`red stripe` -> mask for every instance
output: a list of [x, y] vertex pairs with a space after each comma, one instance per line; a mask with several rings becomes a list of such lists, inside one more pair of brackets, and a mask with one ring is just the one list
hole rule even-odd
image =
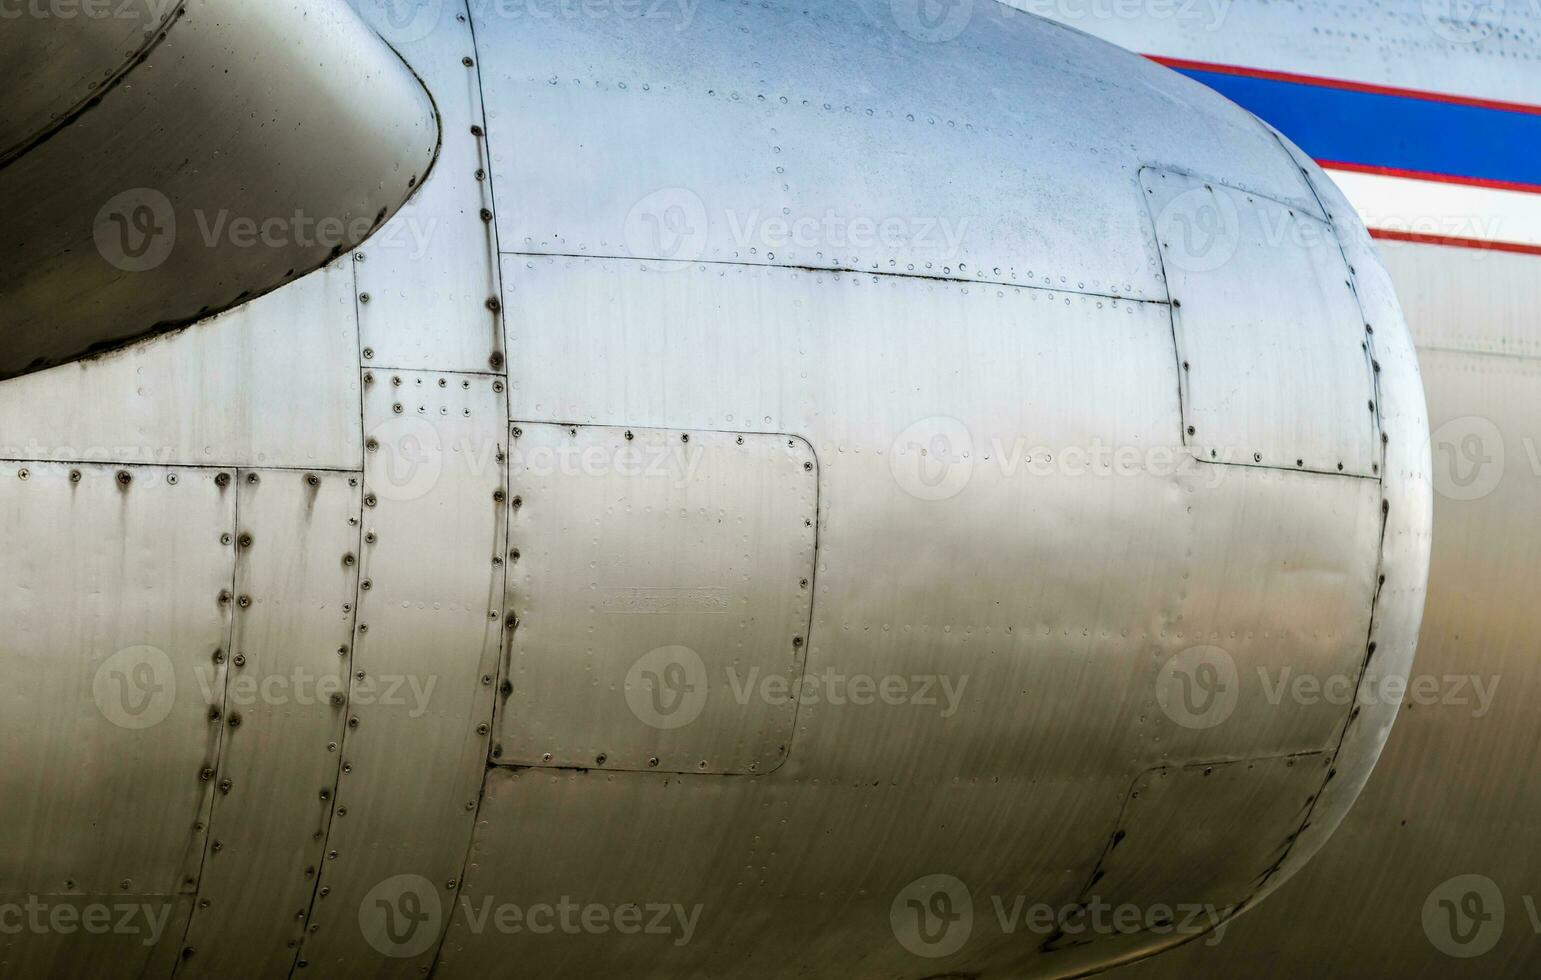
[[1326, 77], [1181, 59], [1147, 54], [1148, 59], [1170, 68], [1199, 71], [1296, 83], [1352, 91], [1409, 98], [1518, 113], [1541, 115], [1541, 105], [1485, 99], [1330, 78]]
[[1371, 228], [1370, 233], [1373, 238], [1379, 239], [1471, 249], [1496, 251], [1532, 255], [1541, 255], [1541, 245], [1488, 241], [1478, 239]]
[[1320, 159], [1317, 164], [1325, 168], [1347, 171], [1469, 186], [1473, 186], [1526, 193], [1541, 193], [1541, 184], [1524, 183], [1438, 173]]

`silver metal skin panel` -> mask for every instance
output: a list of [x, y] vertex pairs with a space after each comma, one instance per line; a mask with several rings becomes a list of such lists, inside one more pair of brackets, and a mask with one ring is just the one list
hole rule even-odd
[[[1113, 974], [1135, 980], [1230, 975], [1294, 980], [1302, 976], [1439, 978], [1531, 977], [1541, 970], [1541, 785], [1535, 778], [1541, 741], [1541, 667], [1533, 639], [1541, 630], [1541, 538], [1534, 531], [1541, 519], [1541, 431], [1541, 257], [1381, 240], [1375, 247], [1403, 306], [1417, 349], [1430, 413], [1435, 494], [1429, 597], [1402, 714], [1360, 799], [1315, 861], [1261, 908], [1236, 922], [1217, 946], [1199, 942]], [[1541, 65], [1535, 50], [1541, 19], [1533, 4], [1406, 4], [1369, 0], [1239, 0], [1176, 17], [1148, 4], [1129, 17], [1108, 17], [1065, 6], [1053, 15], [1076, 28], [1144, 53], [1530, 104], [1541, 104]]]
[[[359, 3], [359, 10], [430, 89], [444, 125], [439, 159], [416, 196], [352, 255], [185, 331], [0, 384], [0, 616], [15, 626], [2, 654], [23, 683], [2, 719], [14, 760], [0, 771], [0, 815], [13, 830], [0, 865], [0, 973], [117, 977], [1059, 977], [1092, 973], [1212, 932], [1299, 872], [1343, 818], [1375, 765], [1397, 706], [1278, 700], [1256, 677], [1291, 671], [1365, 687], [1407, 675], [1425, 599], [1432, 490], [1423, 388], [1403, 317], [1363, 228], [1318, 169], [1245, 112], [1144, 60], [1048, 22], [984, 6], [949, 45], [886, 5], [704, 2], [659, 15], [526, 16], [503, 5]], [[1205, 200], [1236, 206], [1234, 248], [1217, 263], [1183, 234]], [[1087, 931], [1073, 925], [1100, 905], [1136, 909], [1140, 921]], [[340, 704], [318, 691], [325, 678], [346, 678]], [[121, 928], [86, 929], [103, 908]]]
[[209, 0], [86, 2], [35, 2], [7, 11], [0, 37], [0, 61], [20, 82], [7, 93], [7, 116], [0, 124], [0, 203], [7, 213], [0, 254], [0, 378], [23, 374], [198, 320], [291, 281], [356, 246], [406, 200], [432, 163], [440, 136], [432, 100], [401, 60], [345, 4], [276, 0], [258, 3]]

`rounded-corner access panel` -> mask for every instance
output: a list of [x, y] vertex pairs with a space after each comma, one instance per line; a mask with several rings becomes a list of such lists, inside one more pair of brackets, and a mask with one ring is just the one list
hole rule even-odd
[[514, 422], [510, 442], [511, 525], [508, 605], [518, 622], [508, 657], [493, 754], [497, 764], [671, 772], [763, 774], [781, 766], [790, 750], [811, 616], [818, 508], [818, 466], [811, 446], [796, 435]]
[[1171, 312], [1180, 373], [1184, 441], [1199, 460], [1379, 477], [1379, 453], [1375, 391], [1366, 325], [1334, 224], [1301, 207], [1189, 173], [1144, 167], [1139, 177], [1155, 228], [1171, 299]]

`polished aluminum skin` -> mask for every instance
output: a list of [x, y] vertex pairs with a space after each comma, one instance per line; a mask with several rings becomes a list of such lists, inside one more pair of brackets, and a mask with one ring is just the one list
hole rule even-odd
[[[1541, 782], [1535, 778], [1541, 741], [1541, 664], [1533, 640], [1541, 631], [1541, 534], [1541, 430], [1541, 256], [1406, 242], [1376, 242], [1416, 342], [1431, 420], [1435, 495], [1429, 597], [1409, 686], [1384, 693], [1401, 705], [1401, 715], [1362, 797], [1317, 859], [1264, 906], [1235, 923], [1218, 945], [1200, 941], [1113, 975], [1131, 980], [1176, 980], [1196, 976], [1396, 978], [1519, 977], [1541, 974]], [[1149, 4], [1128, 19], [1062, 14], [1068, 24], [1148, 55], [1277, 70], [1530, 105], [1541, 104], [1541, 66], [1535, 58], [1541, 15], [1533, 5], [1400, 4], [1361, 0], [1238, 0], [1174, 17]], [[1422, 219], [1412, 228], [1465, 235], [1484, 216], [1453, 207], [1434, 192], [1397, 213]], [[1453, 143], [1468, 139], [1458, 128], [1441, 135]]]
[[4, 12], [0, 56], [10, 78], [0, 128], [0, 199], [6, 212], [0, 254], [0, 378], [33, 371], [191, 322], [271, 290], [352, 249], [400, 207], [432, 164], [439, 136], [431, 99], [399, 58], [344, 4], [282, 0], [235, 4], [218, 0], [115, 0], [111, 3], [29, 2]]
[[[444, 139], [437, 164], [415, 197], [355, 253], [188, 330], [0, 385], [0, 495], [9, 676], [0, 882], [0, 968], [19, 976], [358, 977], [1070, 976], [1099, 971], [1222, 928], [1297, 872], [1333, 833], [1375, 765], [1397, 709], [1277, 700], [1245, 677], [1297, 670], [1362, 688], [1407, 675], [1425, 599], [1432, 491], [1423, 393], [1408, 328], [1363, 228], [1318, 169], [1256, 119], [1159, 67], [1075, 31], [989, 6], [945, 46], [889, 6], [707, 3], [664, 16], [518, 16], [503, 7], [427, 2], [361, 8], [432, 93]], [[1224, 256], [1190, 234], [1216, 211], [1232, 221]], [[84, 929], [101, 908], [123, 928]]]

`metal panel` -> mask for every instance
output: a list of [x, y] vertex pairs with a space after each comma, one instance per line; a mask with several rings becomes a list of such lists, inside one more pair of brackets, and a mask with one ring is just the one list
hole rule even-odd
[[[1164, 298], [1159, 258], [1132, 176], [1142, 158], [1227, 160], [1229, 177], [1314, 210], [1308, 186], [1251, 120], [1226, 102], [1146, 63], [993, 4], [972, 5], [947, 46], [859, 4], [765, 4], [661, 5], [657, 16], [536, 18], [477, 13], [476, 26], [485, 79], [489, 141], [500, 196], [499, 237], [504, 251], [816, 267], [1047, 286], [1106, 295]], [[1102, 63], [1095, 77], [1077, 66]], [[1173, 113], [1177, 103], [1200, 111]]]
[[[136, 976], [156, 950], [177, 944], [175, 907], [196, 882], [217, 746], [223, 665], [230, 619], [234, 490], [211, 470], [9, 461], [0, 465], [0, 617], [7, 624], [5, 710], [0, 712], [0, 740], [7, 746], [6, 765], [0, 768], [0, 819], [5, 824], [1, 903], [40, 903], [41, 919], [29, 912], [1, 958], [8, 974], [19, 976]], [[89, 909], [106, 907], [119, 929], [85, 929]], [[75, 915], [72, 929], [59, 928], [56, 915]]]
[[[126, 70], [15, 157], [0, 160], [0, 203], [8, 216], [0, 270], [0, 378], [41, 369], [201, 319], [294, 279], [359, 244], [402, 204], [431, 165], [439, 135], [431, 99], [392, 51], [344, 4], [278, 0], [263, 3], [187, 0]], [[6, 17], [6, 48], [55, 33], [65, 4], [35, 4], [26, 17]], [[82, 16], [73, 27], [109, 44], [124, 24], [115, 17]], [[79, 60], [63, 57], [46, 66], [48, 80], [64, 89], [78, 89]]]
[[239, 472], [235, 618], [224, 690], [226, 725], [222, 738], [209, 836], [194, 912], [186, 936], [178, 977], [287, 977], [298, 952], [324, 851], [324, 840], [337, 783], [356, 595], [361, 495], [358, 473], [247, 470]]
[[428, 896], [452, 903], [467, 851], [489, 749], [495, 675], [503, 634], [503, 553], [506, 537], [506, 403], [502, 380], [475, 375], [370, 372], [365, 374], [364, 424], [367, 442], [360, 597], [352, 667], [354, 678], [335, 815], [327, 839], [327, 857], [300, 962], [325, 975], [364, 968], [377, 977], [416, 977], [431, 961], [439, 933], [413, 933], [423, 946], [394, 943], [375, 889], [404, 881], [428, 884]]
[[1084, 911], [1067, 914], [1045, 938], [1042, 949], [1053, 956], [1060, 976], [1158, 948], [1187, 942], [1240, 913], [1278, 866], [1310, 808], [1330, 759], [1321, 753], [1150, 770], [1135, 779], [1116, 829], [1110, 836], [1105, 853], [1078, 902]]
[[1173, 304], [1173, 320], [1181, 371], [1186, 442], [1198, 458], [1364, 476], [1379, 474], [1379, 450], [1370, 362], [1362, 317], [1333, 226], [1292, 206], [1200, 177], [1145, 167], [1140, 174], [1158, 236]]
[[421, 4], [414, 9], [398, 2], [355, 1], [359, 11], [394, 44], [432, 91], [442, 127], [442, 145], [429, 180], [406, 206], [357, 254], [361, 345], [367, 365], [380, 368], [501, 372], [504, 362], [496, 236], [492, 222], [492, 187], [485, 167], [480, 71], [473, 58], [474, 44], [462, 0]]
[[359, 468], [363, 463], [360, 432], [357, 330], [350, 263], [339, 262], [199, 326], [78, 363], [0, 384], [0, 452], [16, 457], [198, 465], [239, 464], [281, 467]]
[[[520, 626], [510, 652], [493, 756], [502, 764], [716, 773], [766, 773], [782, 765], [790, 749], [810, 623], [818, 494], [817, 461], [805, 440], [785, 435], [514, 423], [510, 472], [513, 512], [509, 545], [521, 555], [509, 578], [509, 600]], [[743, 694], [767, 683], [780, 683], [785, 698], [765, 699]]]

